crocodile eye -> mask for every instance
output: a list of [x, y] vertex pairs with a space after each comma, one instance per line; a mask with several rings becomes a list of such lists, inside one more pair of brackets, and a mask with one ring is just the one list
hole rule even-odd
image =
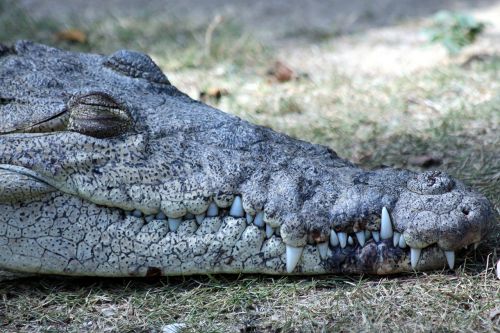
[[408, 189], [414, 192], [421, 194], [432, 194], [430, 195], [442, 194], [448, 192], [453, 188], [455, 184], [452, 178], [445, 173], [441, 171], [426, 171], [409, 180], [407, 184]]
[[73, 131], [97, 138], [107, 138], [117, 136], [126, 132], [132, 126], [132, 118], [124, 106], [120, 104], [110, 96], [104, 93], [97, 92], [74, 98], [68, 103], [68, 109], [70, 114], [67, 129]]

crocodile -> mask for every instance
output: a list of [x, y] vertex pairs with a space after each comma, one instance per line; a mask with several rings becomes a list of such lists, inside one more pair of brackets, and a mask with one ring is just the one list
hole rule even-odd
[[497, 220], [492, 205], [484, 196], [440, 170], [417, 172], [385, 166], [368, 170], [339, 157], [331, 148], [299, 140], [253, 124], [192, 99], [174, 87], [150, 57], [140, 52], [123, 50], [107, 55], [71, 52], [27, 41], [19, 41], [11, 46], [0, 44], [0, 275], [6, 277], [47, 274], [71, 276], [135, 277], [225, 273], [294, 274], [367, 274], [380, 275], [453, 268], [469, 245], [477, 245], [490, 233]]

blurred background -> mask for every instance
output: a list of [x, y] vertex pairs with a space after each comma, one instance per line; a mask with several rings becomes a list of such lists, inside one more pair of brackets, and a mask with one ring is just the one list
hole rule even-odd
[[[500, 1], [486, 0], [315, 0], [185, 0], [181, 1], [85, 0], [0, 0], [0, 43], [10, 43], [18, 39], [27, 39], [71, 50], [106, 54], [125, 48], [142, 51], [150, 55], [174, 85], [194, 98], [258, 124], [270, 127], [298, 138], [330, 146], [342, 156], [366, 167], [389, 165], [417, 170], [440, 168], [474, 186], [489, 197], [499, 212], [500, 205]], [[55, 332], [66, 331], [154, 332], [165, 323], [186, 322], [192, 332], [363, 331], [493, 331], [499, 327], [498, 282], [492, 276], [490, 260], [498, 260], [498, 231], [477, 251], [473, 252], [474, 260], [462, 270], [452, 273], [378, 280], [336, 277], [298, 279], [265, 277], [199, 277], [175, 280], [153, 285], [137, 281], [77, 282], [27, 282], [0, 289], [0, 331]]]

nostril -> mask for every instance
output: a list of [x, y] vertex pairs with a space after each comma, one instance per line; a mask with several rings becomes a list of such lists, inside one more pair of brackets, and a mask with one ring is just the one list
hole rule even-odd
[[471, 210], [467, 207], [463, 207], [461, 210], [463, 214], [467, 216], [468, 214], [469, 216], [470, 211]]
[[432, 186], [436, 183], [436, 178], [432, 175], [433, 176], [429, 176], [427, 179], [427, 186], [431, 187]]

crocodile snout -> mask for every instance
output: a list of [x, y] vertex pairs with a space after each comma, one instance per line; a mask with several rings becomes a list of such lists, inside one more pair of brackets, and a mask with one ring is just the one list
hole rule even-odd
[[487, 199], [482, 195], [473, 191], [460, 182], [453, 179], [441, 171], [429, 171], [417, 175], [409, 179], [407, 183], [407, 190], [403, 191], [392, 213], [396, 228], [400, 230], [415, 256], [428, 247], [436, 245], [446, 254], [449, 263], [454, 261], [454, 252], [472, 244], [480, 242], [489, 229], [489, 225], [493, 218], [493, 210]]

